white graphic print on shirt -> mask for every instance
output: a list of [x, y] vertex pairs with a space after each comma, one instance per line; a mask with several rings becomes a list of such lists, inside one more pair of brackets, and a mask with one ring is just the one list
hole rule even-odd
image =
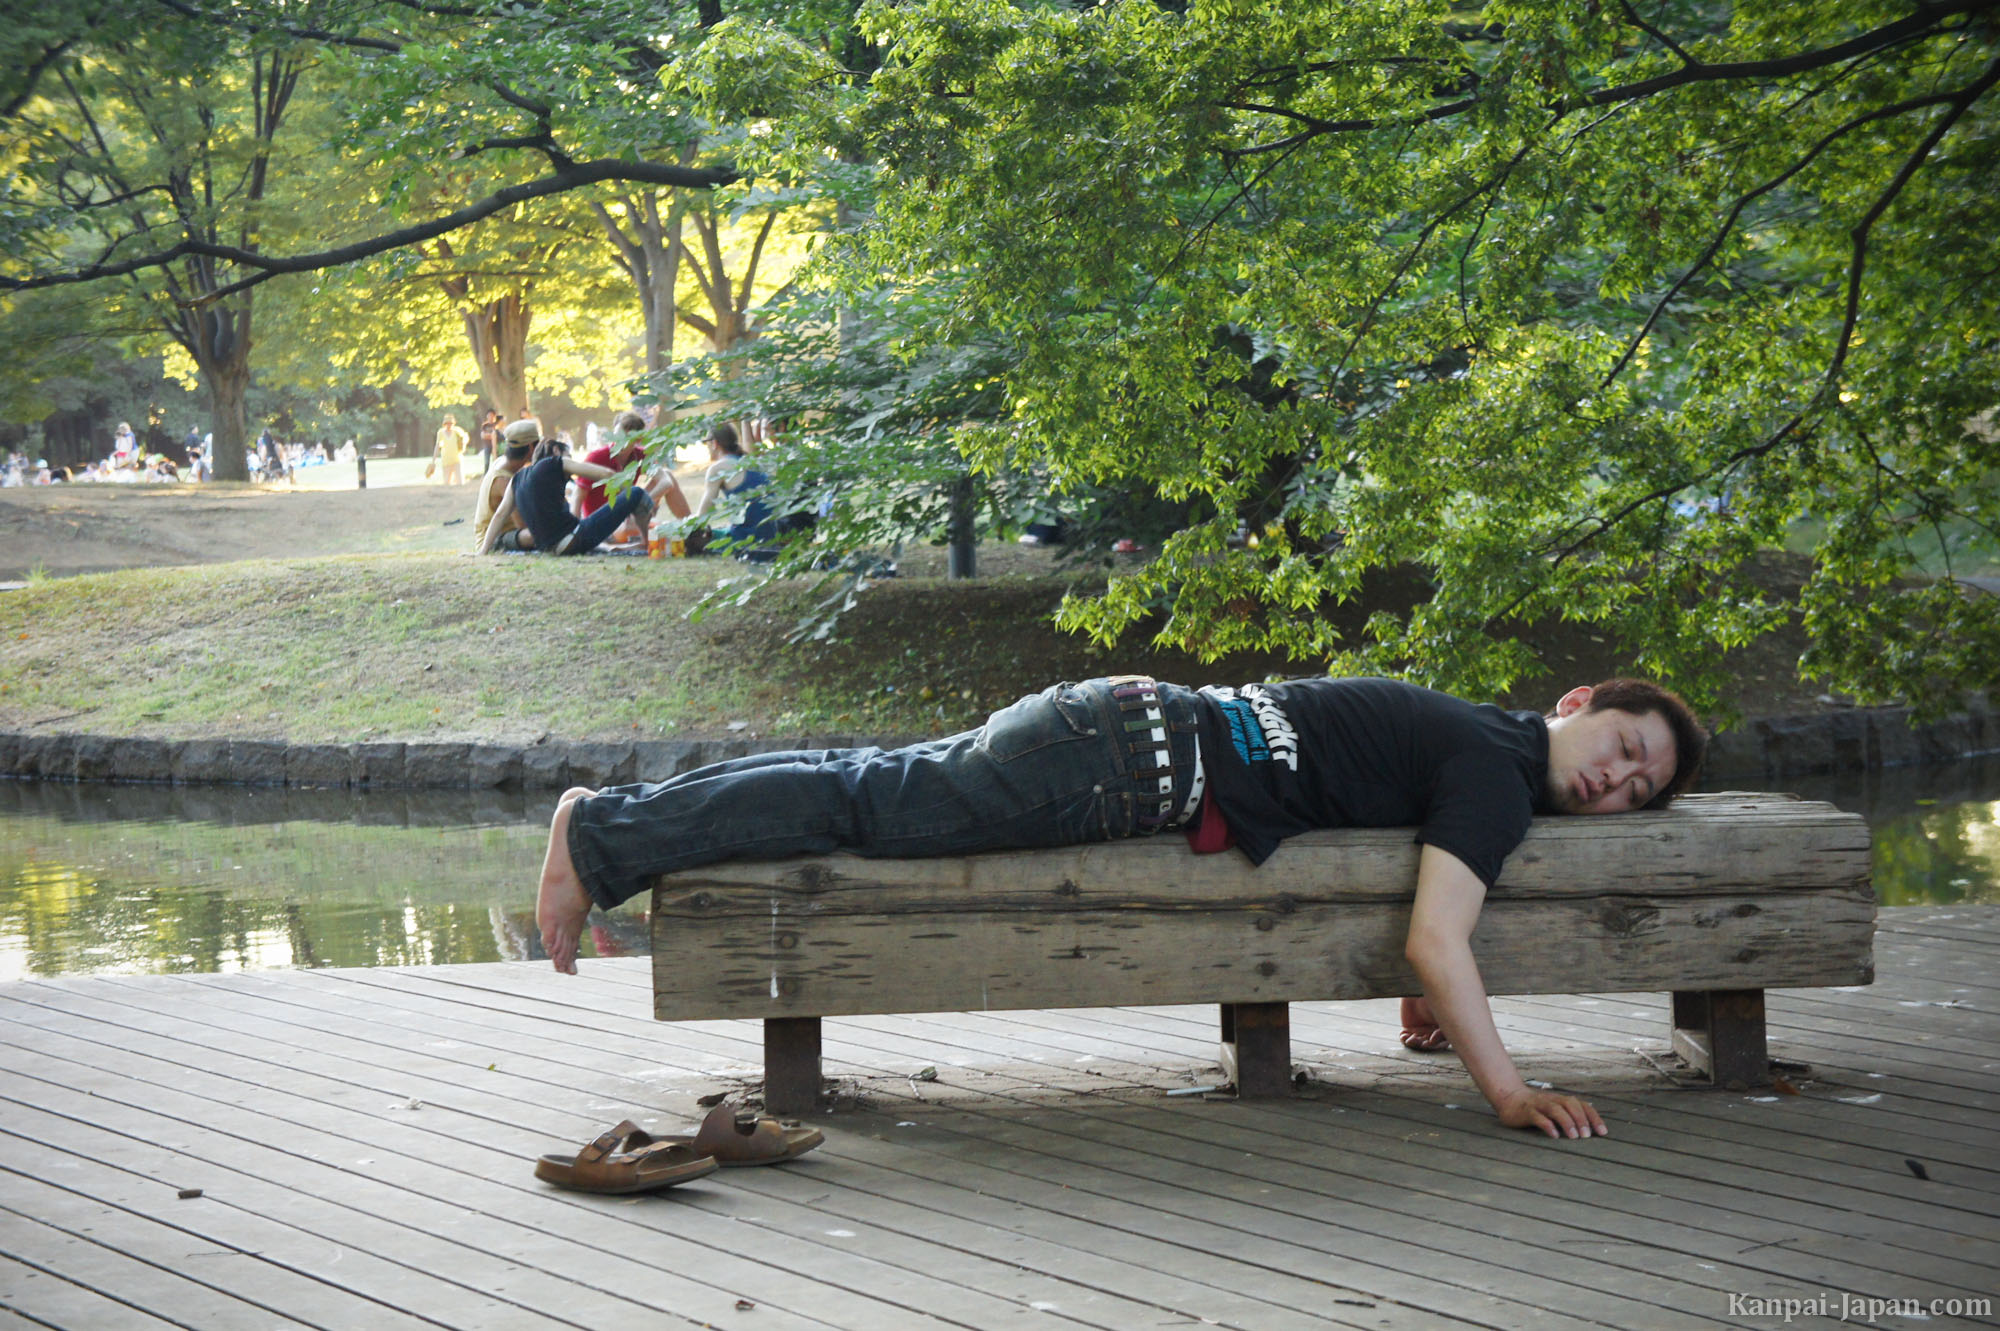
[[1264, 687], [1252, 684], [1239, 689], [1212, 685], [1201, 690], [1216, 701], [1228, 723], [1231, 741], [1238, 755], [1246, 764], [1267, 761], [1281, 762], [1292, 772], [1298, 772], [1299, 746], [1297, 733], [1284, 709]]

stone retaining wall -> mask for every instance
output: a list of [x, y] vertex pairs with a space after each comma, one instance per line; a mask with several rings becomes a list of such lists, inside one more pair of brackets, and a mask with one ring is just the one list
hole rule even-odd
[[[841, 736], [667, 741], [540, 743], [520, 747], [458, 743], [377, 742], [340, 745], [300, 745], [254, 740], [157, 740], [65, 734], [0, 733], [0, 775], [46, 780], [92, 780], [310, 788], [546, 789], [662, 780], [707, 764], [771, 750], [905, 744], [906, 738]], [[1965, 710], [1929, 724], [1913, 724], [1906, 708], [1827, 708], [1817, 713], [1753, 719], [1712, 743], [1707, 776], [1775, 781], [1822, 773], [1951, 761], [2000, 751], [2000, 722], [1983, 699], [1968, 699]]]
[[1962, 710], [1929, 723], [1913, 723], [1909, 709], [1900, 707], [1827, 707], [1817, 713], [1755, 718], [1714, 738], [1705, 770], [1705, 778], [1742, 777], [1773, 781], [1808, 775], [1947, 762], [2000, 752], [2000, 722], [1982, 696], [1968, 696]]

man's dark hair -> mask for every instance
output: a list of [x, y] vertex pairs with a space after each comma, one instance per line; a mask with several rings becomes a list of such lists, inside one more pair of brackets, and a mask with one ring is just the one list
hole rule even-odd
[[1663, 809], [1672, 799], [1688, 790], [1698, 777], [1709, 736], [1687, 703], [1677, 694], [1649, 681], [1617, 676], [1595, 685], [1586, 711], [1617, 710], [1639, 716], [1657, 712], [1667, 724], [1674, 738], [1677, 762], [1671, 779], [1643, 808]]
[[743, 451], [735, 427], [726, 422], [719, 422], [711, 427], [709, 437], [723, 453], [740, 456]]
[[645, 418], [635, 411], [628, 410], [621, 412], [613, 421], [613, 431], [628, 435], [643, 431], [646, 427]]

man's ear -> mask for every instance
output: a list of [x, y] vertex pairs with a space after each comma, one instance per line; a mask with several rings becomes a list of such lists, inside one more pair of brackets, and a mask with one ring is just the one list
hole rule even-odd
[[1554, 713], [1558, 717], [1567, 717], [1587, 708], [1595, 692], [1591, 686], [1578, 686], [1563, 695], [1557, 702]]

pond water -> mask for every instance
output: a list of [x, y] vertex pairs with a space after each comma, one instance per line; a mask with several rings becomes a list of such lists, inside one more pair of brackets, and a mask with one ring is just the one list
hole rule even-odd
[[[56, 975], [199, 972], [265, 968], [379, 966], [540, 959], [531, 900], [554, 795], [453, 792], [361, 793], [0, 781], [0, 981]], [[2000, 902], [2000, 756], [1956, 765], [1790, 782], [1796, 792], [1866, 814], [1875, 830], [1877, 895], [1884, 905]], [[648, 951], [647, 912], [629, 908], [593, 917], [584, 956], [639, 955]]]

